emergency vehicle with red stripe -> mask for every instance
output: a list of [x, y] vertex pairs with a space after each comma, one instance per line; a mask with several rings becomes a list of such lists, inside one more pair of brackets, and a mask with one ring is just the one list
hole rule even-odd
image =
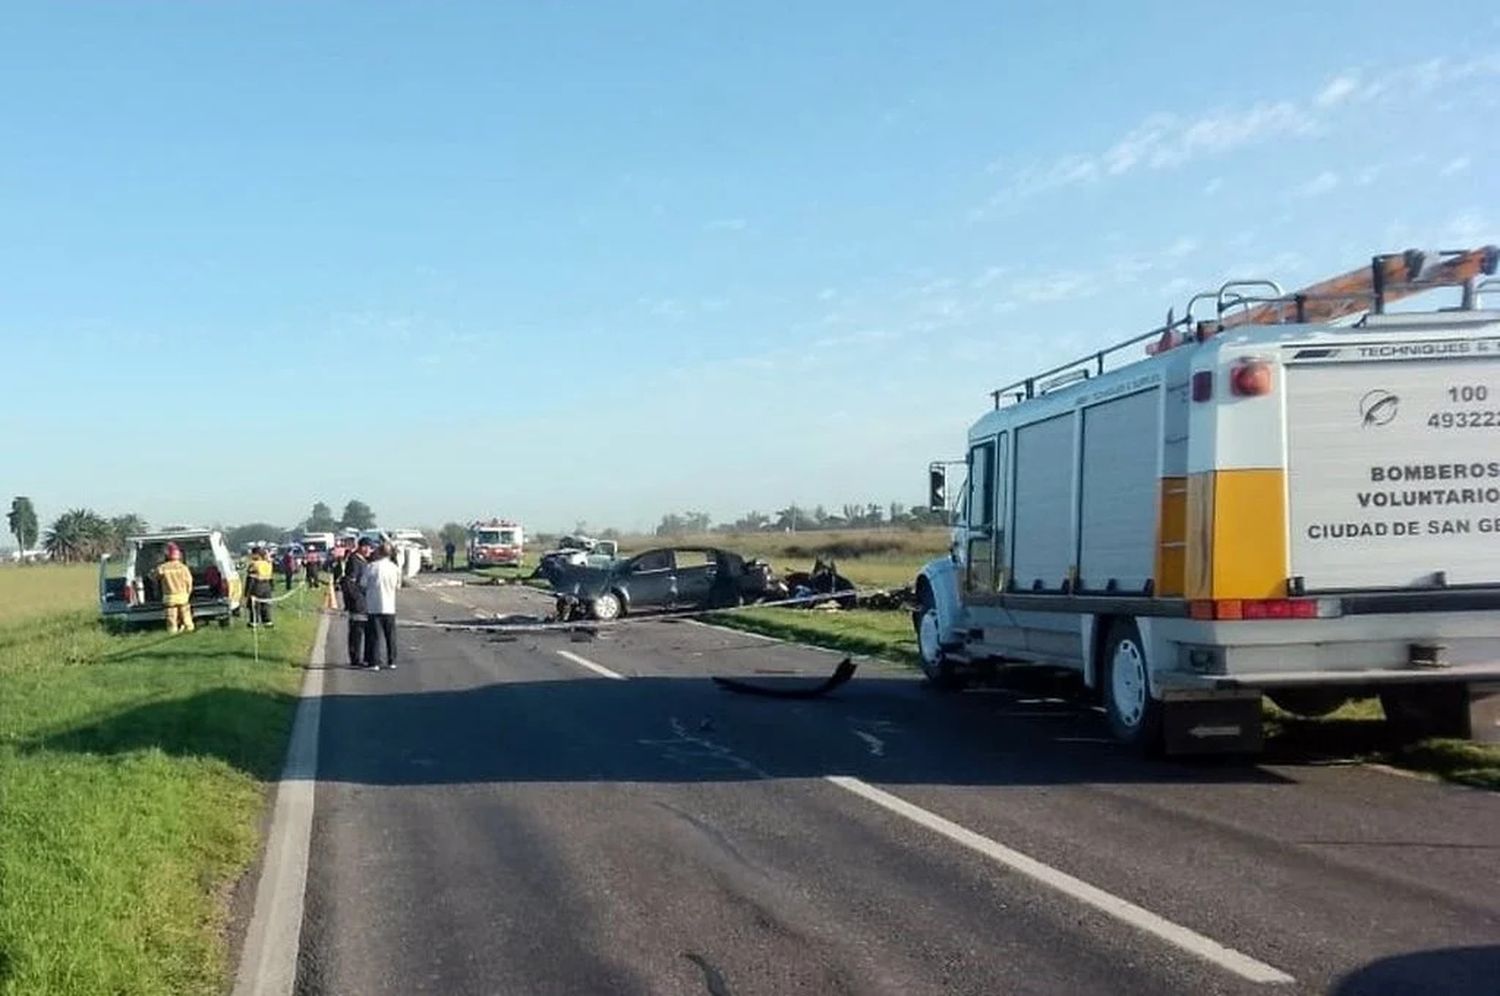
[[467, 554], [470, 567], [505, 566], [521, 566], [524, 556], [524, 536], [522, 526], [516, 521], [493, 518], [485, 521], [474, 521], [469, 528]]
[[[1115, 737], [1154, 752], [1248, 751], [1261, 746], [1261, 695], [1297, 714], [1325, 714], [1351, 698], [1379, 694], [1388, 719], [1406, 734], [1500, 739], [1500, 311], [1483, 309], [1483, 293], [1495, 289], [1496, 247], [1376, 256], [1370, 265], [1290, 294], [1272, 281], [1232, 282], [1190, 300], [1185, 314], [1142, 336], [996, 390], [991, 410], [971, 426], [951, 555], [926, 565], [918, 579], [914, 621], [923, 669], [934, 686], [959, 687], [1001, 665], [1041, 663], [1074, 671], [1103, 704]], [[1400, 298], [1442, 287], [1459, 290], [1456, 307], [1396, 313], [1388, 306]], [[934, 508], [946, 508], [944, 464], [931, 466]]]

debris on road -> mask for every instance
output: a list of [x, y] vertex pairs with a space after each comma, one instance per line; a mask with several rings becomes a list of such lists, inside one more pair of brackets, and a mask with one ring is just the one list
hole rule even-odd
[[721, 676], [712, 676], [713, 682], [726, 690], [746, 694], [785, 699], [806, 699], [822, 696], [844, 684], [854, 676], [858, 666], [847, 656], [837, 666], [832, 675], [813, 686], [795, 687], [776, 687], [759, 685]]

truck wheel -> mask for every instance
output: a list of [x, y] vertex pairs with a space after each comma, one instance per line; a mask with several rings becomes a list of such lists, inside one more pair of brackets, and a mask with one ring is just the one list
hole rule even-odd
[[958, 673], [956, 666], [941, 643], [941, 634], [935, 598], [929, 586], [923, 585], [920, 590], [919, 606], [912, 614], [921, 668], [933, 688], [946, 691], [960, 690], [965, 683]]
[[590, 606], [591, 615], [598, 621], [611, 621], [620, 617], [622, 613], [622, 604], [618, 595], [610, 591], [602, 594], [593, 600]]
[[1349, 701], [1349, 695], [1336, 689], [1318, 688], [1280, 688], [1269, 690], [1265, 693], [1276, 706], [1294, 715], [1306, 717], [1319, 717], [1328, 715]]
[[1138, 628], [1132, 620], [1115, 621], [1110, 631], [1101, 663], [1103, 670], [1101, 684], [1104, 695], [1105, 707], [1112, 735], [1121, 742], [1149, 754], [1160, 752], [1162, 730], [1162, 704], [1151, 697], [1149, 683], [1149, 665]]

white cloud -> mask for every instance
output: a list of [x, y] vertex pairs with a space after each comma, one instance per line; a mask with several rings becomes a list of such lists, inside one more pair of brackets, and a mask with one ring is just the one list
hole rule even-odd
[[1467, 170], [1471, 164], [1471, 159], [1467, 156], [1461, 156], [1452, 160], [1441, 169], [1439, 175], [1442, 176], [1450, 176]]
[[1315, 97], [1315, 104], [1320, 107], [1331, 107], [1343, 102], [1360, 89], [1360, 82], [1358, 76], [1354, 74], [1345, 74], [1334, 77]]
[[[1395, 68], [1376, 75], [1356, 68], [1336, 74], [1315, 93], [1300, 99], [1265, 100], [1247, 106], [1224, 108], [1194, 115], [1159, 113], [1149, 115], [1100, 152], [1072, 152], [1048, 161], [1010, 170], [1009, 181], [970, 217], [979, 221], [992, 210], [1058, 189], [1089, 185], [1142, 170], [1167, 170], [1266, 143], [1313, 137], [1322, 134], [1335, 117], [1384, 95], [1427, 95], [1440, 88], [1451, 92], [1456, 86], [1500, 76], [1500, 51], [1462, 61], [1440, 58]], [[1221, 189], [1223, 179], [1216, 177], [1203, 187], [1209, 196]]]
[[1338, 173], [1330, 170], [1325, 170], [1299, 187], [1296, 192], [1300, 197], [1318, 197], [1337, 189], [1341, 184], [1341, 178]]

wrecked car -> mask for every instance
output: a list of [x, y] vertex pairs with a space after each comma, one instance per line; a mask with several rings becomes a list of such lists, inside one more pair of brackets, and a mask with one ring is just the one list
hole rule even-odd
[[730, 607], [774, 597], [781, 590], [767, 563], [746, 559], [730, 551], [709, 547], [679, 547], [648, 550], [605, 567], [563, 566], [553, 586], [558, 593], [558, 619], [569, 619], [584, 616], [606, 622], [629, 613]]

